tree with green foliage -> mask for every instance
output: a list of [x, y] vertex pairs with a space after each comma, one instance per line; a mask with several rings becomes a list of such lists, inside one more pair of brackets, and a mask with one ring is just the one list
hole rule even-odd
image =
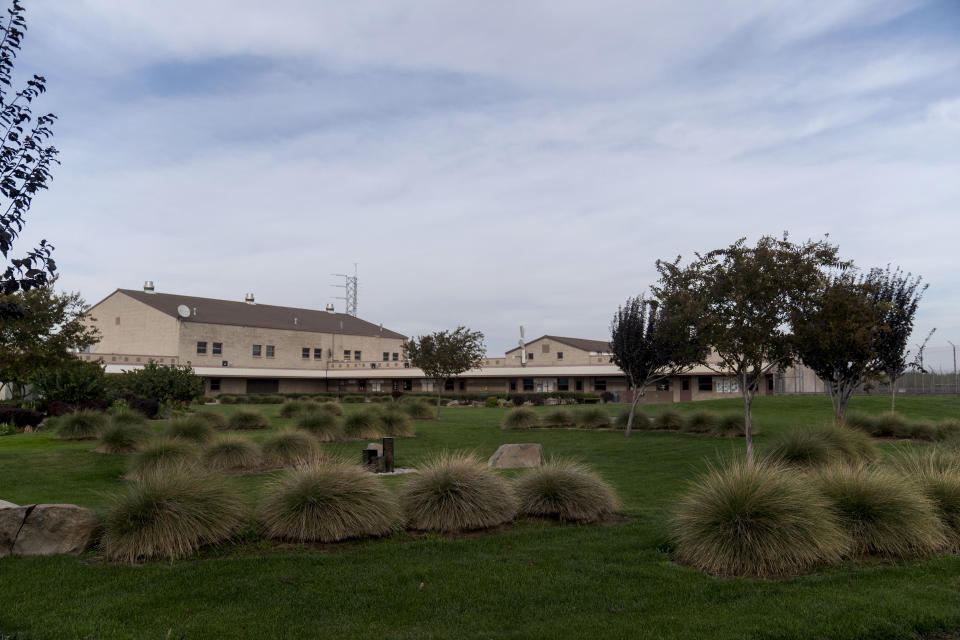
[[0, 319], [21, 315], [26, 312], [11, 295], [47, 285], [57, 266], [51, 256], [53, 247], [44, 240], [20, 257], [11, 257], [13, 245], [24, 225], [24, 218], [36, 193], [46, 188], [51, 178], [50, 168], [57, 162], [58, 149], [46, 143], [52, 136], [52, 125], [56, 117], [52, 114], [34, 116], [31, 105], [36, 98], [46, 90], [46, 79], [36, 74], [16, 91], [12, 89], [14, 66], [26, 29], [24, 9], [19, 0], [13, 0], [5, 23], [0, 23], [0, 196], [8, 201], [0, 205], [0, 248], [6, 267], [0, 274]]
[[410, 339], [403, 345], [404, 357], [410, 361], [412, 365], [421, 369], [427, 377], [433, 380], [437, 391], [437, 415], [439, 419], [442, 390], [448, 380], [481, 365], [486, 353], [483, 332], [473, 331], [461, 325], [455, 331], [444, 330]]
[[118, 386], [139, 397], [154, 399], [160, 402], [172, 403], [179, 402], [189, 402], [201, 395], [204, 389], [203, 380], [194, 374], [192, 367], [188, 365], [162, 365], [152, 361], [140, 368], [127, 371], [121, 374]]
[[23, 397], [29, 384], [38, 372], [64, 366], [76, 360], [75, 353], [99, 341], [99, 332], [88, 323], [84, 299], [77, 293], [55, 293], [54, 282], [44, 286], [0, 297], [0, 302], [21, 309], [22, 313], [0, 316], [0, 381], [9, 384], [16, 396]]
[[680, 258], [672, 262], [657, 261], [657, 267], [661, 277], [654, 291], [659, 300], [676, 295], [690, 295], [699, 308], [696, 325], [697, 335], [712, 347], [710, 354], [702, 363], [718, 373], [735, 376], [744, 401], [745, 429], [748, 465], [752, 465], [754, 457], [751, 405], [766, 375], [792, 364], [795, 355], [793, 337], [788, 331], [791, 311], [798, 302], [821, 285], [827, 268], [846, 268], [850, 264], [838, 262], [838, 248], [824, 240], [794, 244], [785, 233], [781, 238], [764, 236], [751, 248], [743, 237], [728, 247], [700, 255], [685, 267], [680, 267]]
[[36, 372], [32, 379], [33, 390], [39, 398], [47, 402], [61, 402], [76, 407], [80, 407], [106, 400], [107, 390], [103, 365], [98, 362], [89, 362], [75, 358], [51, 368], [45, 368]]
[[831, 400], [837, 424], [843, 424], [850, 398], [876, 365], [877, 355], [875, 347], [882, 328], [880, 307], [877, 302], [877, 289], [869, 276], [856, 277], [850, 273], [839, 273], [828, 278], [823, 285], [802, 298], [791, 312], [791, 326], [797, 355], [804, 365], [810, 368], [824, 383]]
[[679, 295], [663, 302], [639, 296], [627, 299], [626, 303], [618, 309], [612, 320], [610, 345], [613, 361], [627, 376], [633, 395], [625, 432], [626, 437], [630, 437], [637, 405], [644, 395], [646, 387], [659, 381], [689, 370], [695, 364], [703, 360], [706, 347], [691, 329], [694, 319], [687, 316], [684, 305], [679, 304]]
[[885, 269], [872, 269], [867, 278], [876, 290], [876, 298], [880, 315], [881, 330], [877, 333], [874, 347], [877, 358], [877, 369], [885, 375], [890, 386], [891, 398], [891, 413], [895, 412], [896, 392], [896, 381], [913, 365], [908, 360], [910, 352], [907, 348], [909, 338], [913, 331], [915, 315], [920, 301], [928, 286], [922, 283], [922, 277], [913, 278], [910, 273], [904, 274], [899, 268], [892, 270], [889, 266]]

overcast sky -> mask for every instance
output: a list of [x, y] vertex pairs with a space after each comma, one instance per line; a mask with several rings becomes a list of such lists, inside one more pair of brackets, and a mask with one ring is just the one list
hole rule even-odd
[[27, 0], [28, 33], [16, 72], [45, 74], [50, 88], [36, 109], [59, 114], [54, 141], [63, 154], [50, 190], [35, 200], [21, 247], [42, 237], [54, 242], [63, 288], [80, 291], [91, 304], [118, 288], [138, 288], [150, 278], [160, 291], [240, 300], [249, 291], [262, 303], [321, 308], [338, 294], [332, 274], [360, 266], [359, 316], [409, 335], [464, 324], [485, 332], [491, 354], [512, 348], [524, 323], [528, 339], [544, 333], [603, 339], [617, 305], [655, 282], [654, 262], [789, 230], [796, 241], [828, 234], [846, 256], [864, 267], [896, 264], [931, 283], [917, 321], [917, 334], [938, 328], [932, 347], [960, 341], [960, 220], [960, 3], [956, 0], [732, 0], [543, 2], [243, 0]]

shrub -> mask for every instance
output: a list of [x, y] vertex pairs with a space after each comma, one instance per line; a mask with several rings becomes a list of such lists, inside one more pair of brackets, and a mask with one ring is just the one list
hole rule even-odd
[[423, 464], [419, 472], [400, 490], [400, 506], [407, 524], [413, 529], [452, 532], [492, 527], [511, 520], [516, 513], [516, 501], [511, 487], [496, 473], [472, 458], [461, 455], [443, 454]]
[[405, 411], [413, 420], [430, 420], [436, 418], [435, 408], [429, 404], [423, 401], [412, 401], [410, 402], [404, 402], [400, 404], [401, 409]]
[[104, 413], [86, 410], [60, 416], [56, 424], [56, 438], [62, 440], [91, 440], [97, 438], [107, 422], [107, 418]]
[[339, 416], [343, 416], [343, 409], [341, 405], [335, 402], [323, 402], [316, 405], [318, 410], [322, 410], [327, 411], [335, 415]]
[[160, 401], [179, 401], [188, 402], [194, 398], [203, 394], [204, 386], [203, 380], [194, 374], [193, 369], [188, 365], [161, 365], [151, 361], [139, 369], [127, 371], [119, 375], [118, 385], [137, 396], [154, 399]]
[[205, 421], [213, 428], [219, 430], [228, 429], [228, 421], [226, 416], [222, 412], [202, 410], [192, 414], [197, 418]]
[[287, 400], [284, 396], [277, 394], [266, 394], [260, 396], [260, 404], [282, 404]]
[[213, 471], [228, 472], [239, 472], [255, 470], [261, 466], [261, 452], [255, 443], [244, 437], [233, 435], [225, 435], [219, 437], [203, 450], [202, 459], [206, 468]]
[[121, 404], [110, 407], [106, 412], [110, 423], [115, 424], [137, 424], [142, 425], [148, 422], [146, 416], [142, 413], [132, 408], [125, 404]]
[[99, 453], [118, 454], [124, 454], [134, 452], [146, 441], [152, 436], [149, 428], [145, 423], [117, 421], [111, 420], [100, 433], [98, 446], [93, 450]]
[[524, 396], [519, 394], [515, 395], [511, 398], [511, 402], [514, 407], [519, 407], [523, 406], [526, 400]]
[[609, 403], [614, 401], [615, 396], [612, 392], [608, 391], [604, 391], [600, 393], [600, 399], [602, 403]]
[[343, 429], [345, 437], [355, 439], [377, 438], [383, 435], [383, 426], [381, 418], [381, 413], [375, 410], [362, 409], [346, 415], [343, 421]]
[[[725, 414], [720, 416], [719, 422], [716, 429], [712, 434], [721, 437], [741, 437], [745, 436], [745, 419], [743, 415], [739, 414]], [[756, 431], [756, 426], [754, 423], [754, 434]]]
[[852, 555], [882, 555], [896, 557], [909, 557], [927, 555], [943, 549], [947, 543], [944, 527], [938, 517], [934, 506], [915, 482], [905, 482], [903, 476], [884, 468], [854, 468], [843, 466], [832, 466], [814, 475], [817, 486], [830, 501], [839, 517], [841, 525], [850, 535]]
[[721, 417], [716, 413], [711, 411], [699, 410], [690, 414], [684, 424], [680, 425], [680, 431], [688, 433], [705, 434], [717, 435], [720, 430]]
[[216, 399], [219, 403], [225, 405], [232, 404], [236, 404], [237, 400], [236, 396], [229, 394], [219, 394]]
[[936, 426], [936, 440], [949, 440], [956, 439], [960, 434], [960, 420], [952, 418], [948, 418], [940, 421]]
[[901, 472], [911, 481], [915, 482], [933, 504], [946, 529], [950, 550], [954, 552], [960, 550], [960, 461], [955, 453], [946, 453], [935, 450], [929, 450], [921, 452], [911, 452], [901, 455], [895, 463]]
[[142, 478], [154, 474], [170, 472], [177, 469], [191, 469], [196, 467], [199, 460], [199, 452], [195, 444], [186, 440], [165, 438], [152, 441], [144, 445], [133, 455], [127, 475], [132, 478]]
[[158, 415], [160, 408], [160, 404], [158, 400], [150, 398], [146, 398], [130, 395], [124, 398], [130, 408], [138, 411], [148, 418], [152, 418]]
[[664, 430], [679, 430], [683, 428], [684, 424], [683, 417], [677, 412], [670, 409], [665, 409], [658, 413], [654, 419], [654, 428]]
[[366, 399], [362, 396], [346, 396], [342, 398], [342, 402], [347, 403], [364, 403]]
[[359, 467], [346, 465], [314, 465], [287, 472], [267, 487], [259, 509], [259, 517], [267, 537], [286, 540], [331, 542], [352, 538], [387, 535], [398, 527], [399, 511], [394, 496], [385, 489], [377, 477]]
[[302, 416], [310, 410], [310, 405], [317, 405], [314, 402], [301, 400], [291, 400], [284, 402], [279, 411], [280, 418], [296, 418]]
[[262, 443], [262, 452], [264, 463], [272, 467], [298, 466], [322, 461], [323, 457], [319, 443], [313, 436], [302, 431], [292, 430], [284, 430], [268, 436]]
[[499, 407], [499, 399], [495, 396], [489, 396], [484, 402], [484, 406], [487, 408], [495, 408]]
[[178, 417], [171, 419], [165, 429], [165, 436], [172, 438], [177, 438], [189, 440], [202, 444], [210, 440], [214, 434], [213, 429], [208, 421], [195, 415], [185, 415], [187, 416]]
[[112, 497], [104, 515], [102, 545], [106, 556], [111, 560], [133, 563], [145, 559], [163, 557], [173, 559], [192, 554], [204, 545], [228, 540], [244, 524], [246, 511], [242, 498], [222, 480], [212, 476], [169, 473], [151, 476], [140, 482], [133, 483]]
[[309, 432], [320, 440], [326, 442], [341, 440], [344, 436], [341, 424], [337, 415], [327, 411], [318, 411], [300, 417], [296, 422], [296, 427]]
[[8, 423], [21, 429], [28, 426], [36, 428], [43, 420], [44, 416], [39, 412], [33, 411], [26, 409], [14, 407], [0, 407], [0, 423]]
[[831, 510], [829, 501], [796, 472], [776, 464], [758, 462], [751, 467], [736, 462], [725, 468], [710, 468], [680, 501], [672, 517], [672, 526], [678, 559], [683, 563], [714, 575], [727, 576], [781, 576], [799, 573], [820, 564], [838, 562], [850, 543]]
[[847, 427], [862, 431], [873, 436], [876, 433], [878, 416], [861, 412], [850, 412], [846, 414], [844, 425]]
[[582, 465], [567, 461], [552, 461], [519, 477], [514, 484], [518, 505], [518, 512], [525, 515], [555, 517], [559, 519], [583, 522], [595, 522], [613, 513], [617, 506], [616, 494], [598, 475]]
[[404, 412], [398, 409], [391, 408], [383, 413], [380, 417], [380, 421], [384, 435], [396, 437], [410, 437], [414, 435], [414, 431], [412, 426], [410, 417]]
[[577, 411], [575, 415], [576, 425], [581, 428], [585, 428], [590, 429], [611, 427], [611, 422], [609, 414], [601, 408], [597, 406], [589, 406]]
[[877, 437], [900, 438], [911, 438], [911, 425], [905, 418], [898, 414], [885, 413], [877, 418], [875, 422], [875, 429], [871, 434]]
[[[638, 407], [634, 414], [633, 429], [647, 430], [651, 428], [652, 422], [650, 418]], [[629, 408], [615, 415], [613, 424], [615, 428], [622, 429], [626, 428], [629, 417]]]
[[848, 428], [829, 426], [830, 427], [796, 429], [780, 434], [774, 439], [768, 455], [772, 460], [796, 466], [821, 466], [839, 462], [855, 465], [867, 464], [876, 460], [878, 453], [875, 445], [865, 433]]
[[228, 424], [230, 429], [246, 430], [247, 429], [264, 429], [269, 427], [269, 421], [262, 413], [254, 409], [241, 408], [228, 417]]
[[85, 406], [91, 403], [105, 402], [107, 398], [107, 391], [104, 368], [98, 363], [88, 362], [77, 359], [72, 359], [53, 368], [37, 370], [32, 379], [33, 391], [46, 402], [60, 402], [74, 406]]
[[[548, 411], [543, 416], [541, 422], [543, 427], [565, 427], [574, 426], [576, 421], [575, 417], [569, 409], [557, 407]], [[512, 411], [517, 411], [520, 409], [515, 409]]]
[[937, 439], [938, 428], [936, 424], [931, 421], [923, 420], [913, 422], [909, 426], [909, 437], [916, 440], [931, 441]]
[[534, 410], [527, 407], [517, 407], [507, 411], [501, 425], [501, 429], [530, 429], [540, 426], [539, 416]]

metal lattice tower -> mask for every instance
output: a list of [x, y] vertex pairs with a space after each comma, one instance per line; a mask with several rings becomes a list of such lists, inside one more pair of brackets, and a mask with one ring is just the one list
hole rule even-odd
[[354, 273], [352, 276], [347, 274], [330, 274], [338, 277], [342, 277], [346, 280], [344, 285], [331, 285], [333, 286], [343, 288], [345, 292], [344, 296], [337, 296], [336, 299], [340, 299], [345, 301], [345, 313], [355, 317], [357, 316], [358, 285], [357, 266], [358, 263], [354, 263]]

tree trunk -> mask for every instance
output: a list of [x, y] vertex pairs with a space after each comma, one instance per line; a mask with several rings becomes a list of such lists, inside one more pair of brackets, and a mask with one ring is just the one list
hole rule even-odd
[[746, 445], [747, 467], [752, 468], [754, 464], [754, 451], [752, 435], [752, 419], [751, 408], [753, 397], [753, 391], [747, 386], [747, 375], [743, 374], [741, 381], [744, 401], [745, 421], [745, 435]]
[[896, 378], [891, 378], [891, 414], [895, 414], [895, 408], [896, 388], [895, 384], [896, 382]]
[[635, 415], [637, 405], [643, 393], [643, 389], [638, 389], [637, 384], [632, 384], [634, 393], [628, 417], [628, 421], [626, 426], [625, 437], [630, 437], [632, 429], [632, 426]]
[[440, 410], [442, 390], [445, 382], [445, 380], [441, 381], [438, 381], [437, 402], [437, 418], [439, 421], [440, 415]]

